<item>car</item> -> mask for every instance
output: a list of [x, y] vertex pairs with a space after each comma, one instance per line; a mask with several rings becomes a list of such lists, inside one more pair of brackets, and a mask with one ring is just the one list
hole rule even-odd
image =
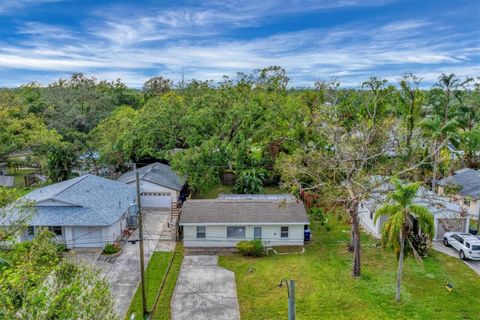
[[445, 246], [451, 246], [458, 251], [459, 257], [463, 260], [467, 259], [476, 260], [480, 260], [480, 239], [473, 235], [468, 233], [448, 232], [444, 234], [443, 242]]

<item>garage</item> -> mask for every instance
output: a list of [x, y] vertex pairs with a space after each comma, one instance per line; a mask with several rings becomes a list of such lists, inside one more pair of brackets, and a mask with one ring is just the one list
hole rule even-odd
[[104, 246], [102, 234], [102, 228], [96, 227], [73, 227], [73, 246], [82, 248], [93, 247], [102, 247]]
[[447, 232], [465, 232], [466, 226], [466, 222], [467, 222], [465, 218], [438, 218], [437, 221], [437, 227], [436, 234], [435, 232], [436, 238], [434, 239], [438, 240], [443, 239], [443, 235]]
[[141, 202], [142, 200], [142, 207], [147, 208], [170, 208], [171, 206], [172, 201], [172, 197], [171, 193], [165, 192], [143, 192]]

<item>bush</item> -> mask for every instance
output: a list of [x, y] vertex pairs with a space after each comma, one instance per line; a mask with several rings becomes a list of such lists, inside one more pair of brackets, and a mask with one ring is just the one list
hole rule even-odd
[[118, 245], [112, 244], [108, 243], [103, 250], [103, 253], [106, 254], [111, 254], [118, 253], [120, 251], [120, 247]]
[[241, 241], [237, 243], [236, 248], [242, 256], [251, 256], [258, 257], [263, 255], [265, 251], [262, 242], [259, 240], [253, 240], [251, 241]]

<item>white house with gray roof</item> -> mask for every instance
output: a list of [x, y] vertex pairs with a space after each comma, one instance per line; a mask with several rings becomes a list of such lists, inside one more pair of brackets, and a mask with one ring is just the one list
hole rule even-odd
[[[177, 175], [168, 165], [157, 162], [140, 168], [138, 169], [141, 192], [141, 206], [147, 208], [171, 208], [172, 204], [178, 201], [185, 184], [185, 179]], [[136, 176], [135, 171], [131, 171], [124, 174], [116, 180], [120, 182], [135, 186], [136, 182]]]
[[247, 196], [231, 195], [223, 195], [217, 199], [187, 200], [184, 204], [181, 212], [179, 225], [183, 230], [183, 239], [185, 248], [202, 248], [213, 247], [234, 248], [239, 241], [257, 239], [262, 241], [265, 246], [304, 246], [304, 230], [309, 222], [303, 202], [298, 201], [290, 195], [263, 195]]
[[477, 219], [480, 214], [480, 171], [468, 168], [463, 168], [463, 169], [455, 171], [454, 175], [445, 178], [437, 181], [438, 189], [438, 193], [441, 195], [445, 195], [451, 193], [446, 189], [450, 187], [455, 190], [452, 195], [448, 195], [455, 201], [466, 208], [471, 216]]
[[[417, 193], [414, 203], [425, 207], [433, 213], [434, 219], [434, 239], [442, 239], [445, 232], [451, 231], [464, 232], [468, 231], [470, 219], [462, 207], [447, 197], [442, 197], [433, 192], [424, 188], [420, 188]], [[373, 191], [369, 198], [360, 203], [359, 214], [360, 221], [364, 229], [375, 237], [380, 238], [383, 225], [388, 218], [382, 215], [375, 223], [374, 218], [376, 210], [385, 203], [388, 192], [393, 190], [393, 186], [389, 183], [385, 183]]]
[[135, 188], [131, 186], [108, 179], [88, 174], [83, 176], [37, 189], [23, 197], [34, 202], [35, 210], [27, 231], [19, 237], [20, 241], [27, 240], [33, 237], [39, 228], [48, 228], [56, 234], [56, 240], [60, 243], [64, 243], [69, 248], [96, 247], [103, 247], [108, 243], [113, 242], [119, 238], [126, 227], [126, 215], [129, 205], [135, 202]]

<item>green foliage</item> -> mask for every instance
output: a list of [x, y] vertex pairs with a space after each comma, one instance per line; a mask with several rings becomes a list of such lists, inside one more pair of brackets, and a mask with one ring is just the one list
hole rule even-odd
[[[431, 240], [434, 234], [434, 223], [433, 214], [427, 209], [420, 205], [413, 204], [414, 199], [420, 186], [418, 183], [404, 184], [397, 180], [393, 180], [392, 182], [396, 189], [388, 194], [388, 202], [378, 209], [375, 213], [374, 221], [376, 222], [381, 216], [385, 215], [388, 217], [382, 228], [382, 239], [384, 246], [393, 250], [397, 255], [400, 254], [400, 249], [401, 243], [399, 234], [403, 234], [403, 240], [407, 236], [409, 232], [413, 231], [413, 223], [414, 217], [418, 222], [418, 224], [423, 233]], [[405, 252], [412, 252], [412, 246], [407, 241], [405, 248]]]
[[[10, 189], [0, 186], [0, 225], [2, 226], [0, 229], [0, 242], [14, 239], [18, 234], [26, 229], [31, 218], [35, 211], [32, 201], [23, 199], [18, 201], [19, 194], [16, 189]], [[15, 219], [11, 218], [15, 215]]]
[[107, 244], [106, 244], [103, 250], [103, 253], [106, 254], [113, 254], [118, 253], [121, 249], [121, 247], [117, 245], [109, 243]]
[[71, 171], [75, 161], [75, 155], [71, 145], [67, 143], [61, 143], [49, 147], [47, 153], [47, 169], [49, 178], [54, 182], [58, 182], [66, 180], [71, 178]]
[[233, 191], [236, 193], [245, 194], [252, 194], [261, 193], [263, 189], [263, 183], [265, 180], [266, 176], [264, 171], [254, 168], [250, 168], [252, 169], [247, 169], [240, 171], [237, 177]]
[[18, 244], [14, 246], [9, 264], [0, 271], [0, 318], [7, 319], [117, 319], [113, 310], [114, 300], [110, 292], [108, 283], [89, 267], [80, 265], [63, 259], [58, 246], [54, 241], [55, 235], [47, 230], [41, 230], [32, 241]]
[[239, 253], [244, 256], [248, 256], [259, 257], [264, 255], [265, 254], [265, 250], [263, 246], [263, 244], [261, 240], [253, 240], [249, 241], [241, 241], [237, 243], [236, 248]]
[[[154, 252], [150, 259], [145, 273], [147, 286], [147, 310], [151, 311], [155, 302], [155, 298], [156, 298], [167, 269], [170, 260], [173, 253], [169, 252]], [[138, 287], [128, 309], [125, 319], [130, 320], [131, 314], [135, 313], [136, 319], [141, 318], [142, 312], [142, 303], [141, 288], [139, 285]], [[166, 311], [162, 310], [162, 314]]]
[[[306, 245], [304, 254], [281, 255], [269, 255], [259, 259], [254, 259], [237, 255], [219, 257], [219, 266], [234, 272], [241, 320], [278, 319], [287, 319], [288, 310], [287, 297], [287, 289], [275, 287], [283, 278], [296, 279], [296, 319], [309, 320], [326, 319], [330, 320], [347, 319], [458, 319], [460, 309], [463, 318], [475, 319], [480, 312], [480, 306], [477, 302], [480, 285], [477, 274], [457, 258], [432, 250], [420, 266], [414, 259], [405, 260], [404, 279], [402, 284], [403, 298], [400, 304], [392, 299], [395, 293], [395, 288], [392, 278], [396, 272], [397, 262], [393, 253], [374, 246], [376, 240], [362, 232], [362, 260], [364, 267], [361, 279], [352, 279], [349, 268], [352, 258], [350, 254], [345, 248], [349, 242], [350, 224], [331, 219], [331, 232], [326, 232], [320, 224], [316, 223], [310, 225], [315, 240]], [[453, 292], [449, 292], [444, 288], [447, 281], [455, 285]]]

